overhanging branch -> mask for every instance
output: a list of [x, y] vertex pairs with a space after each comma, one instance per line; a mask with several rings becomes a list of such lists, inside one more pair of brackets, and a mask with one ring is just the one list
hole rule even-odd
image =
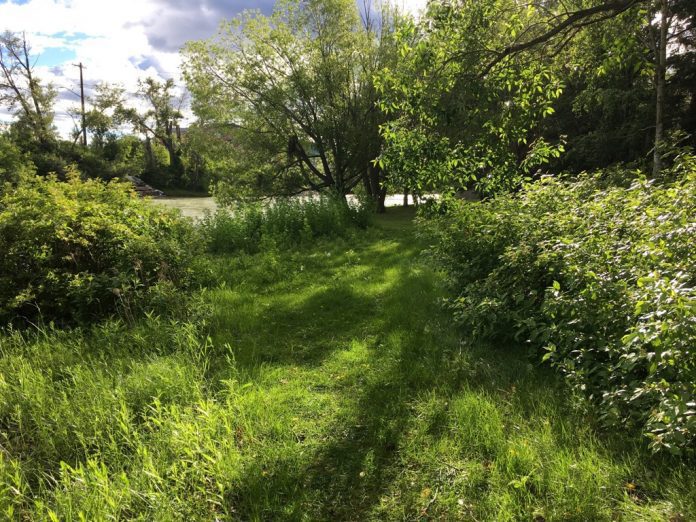
[[537, 46], [544, 44], [565, 31], [576, 29], [600, 22], [620, 14], [645, 0], [612, 0], [590, 8], [570, 12], [559, 22], [540, 35], [527, 41], [514, 43], [495, 53], [495, 57], [490, 61], [484, 69], [482, 75], [487, 74], [496, 65], [506, 58]]

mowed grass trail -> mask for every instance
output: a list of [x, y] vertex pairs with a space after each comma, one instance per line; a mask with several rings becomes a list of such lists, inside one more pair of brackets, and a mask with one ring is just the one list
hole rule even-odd
[[[696, 520], [696, 473], [686, 464], [654, 459], [622, 438], [597, 432], [592, 418], [572, 408], [570, 397], [553, 373], [531, 363], [519, 346], [473, 347], [464, 344], [441, 300], [447, 295], [443, 279], [420, 254], [425, 246], [414, 237], [410, 212], [394, 209], [371, 230], [352, 239], [327, 241], [295, 252], [272, 250], [257, 255], [216, 258], [214, 267], [222, 284], [204, 294], [213, 309], [206, 340], [193, 343], [174, 334], [168, 349], [150, 346], [145, 328], [125, 342], [140, 342], [140, 349], [95, 356], [89, 340], [60, 348], [62, 357], [44, 355], [38, 341], [28, 346], [8, 343], [3, 352], [2, 429], [26, 433], [23, 447], [13, 434], [5, 435], [0, 454], [3, 484], [0, 507], [19, 519], [98, 520], [304, 520], [308, 521], [423, 520], [673, 520]], [[38, 427], [61, 425], [49, 412], [59, 409], [66, 425], [53, 437]], [[23, 382], [9, 375], [11, 367], [25, 372]], [[30, 387], [26, 378], [31, 375], [44, 379]]]

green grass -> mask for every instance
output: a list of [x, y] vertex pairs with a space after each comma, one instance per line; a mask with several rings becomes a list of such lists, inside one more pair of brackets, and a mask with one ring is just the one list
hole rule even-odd
[[655, 459], [622, 436], [597, 432], [592, 416], [572, 408], [572, 400], [552, 373], [530, 363], [520, 347], [464, 346], [440, 300], [446, 293], [441, 275], [429, 268], [411, 231], [409, 210], [395, 209], [381, 219], [378, 228], [351, 238], [321, 242], [300, 251], [269, 251], [253, 256], [218, 257], [212, 262], [221, 285], [204, 293], [214, 312], [203, 331], [190, 326], [152, 319], [131, 330], [111, 323], [88, 332], [50, 333], [33, 338], [5, 337], [0, 340], [0, 518], [32, 520], [311, 520], [696, 520], [696, 474], [687, 464]]

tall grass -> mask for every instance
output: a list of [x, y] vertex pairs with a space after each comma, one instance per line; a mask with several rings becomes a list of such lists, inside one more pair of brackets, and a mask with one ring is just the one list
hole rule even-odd
[[366, 228], [370, 222], [371, 214], [365, 206], [351, 204], [331, 197], [321, 197], [316, 199], [281, 199], [267, 205], [255, 204], [242, 205], [232, 208], [219, 209], [214, 213], [208, 213], [201, 223], [201, 227], [207, 239], [209, 250], [214, 253], [257, 252], [265, 245], [274, 244], [280, 246], [298, 245], [319, 237], [343, 237], [351, 233], [357, 228]]

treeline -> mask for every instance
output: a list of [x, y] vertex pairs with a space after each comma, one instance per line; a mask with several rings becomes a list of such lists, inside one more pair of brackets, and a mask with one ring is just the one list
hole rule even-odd
[[362, 192], [379, 204], [387, 190], [449, 193], [475, 188], [488, 195], [519, 189], [524, 180], [541, 172], [576, 172], [619, 164], [649, 170], [657, 177], [676, 148], [693, 146], [696, 127], [695, 98], [694, 5], [692, 0], [638, 1], [634, 0], [519, 3], [509, 0], [429, 2], [426, 11], [417, 21], [388, 3], [366, 2], [359, 7], [351, 0], [334, 0], [327, 2], [280, 2], [270, 17], [250, 13], [223, 25], [216, 38], [190, 44], [183, 50], [185, 78], [193, 97], [193, 110], [221, 148], [211, 147], [208, 156], [224, 167], [215, 173], [219, 194], [229, 197], [295, 193], [304, 190], [332, 190], [338, 193]]
[[[61, 140], [53, 124], [56, 90], [35, 76], [29, 42], [16, 33], [6, 32], [0, 41], [1, 102], [17, 117], [2, 136], [4, 155], [15, 159], [2, 161], [4, 171], [22, 154], [41, 174], [62, 174], [74, 163], [85, 176], [108, 178], [138, 175], [156, 186], [207, 190], [210, 186], [224, 200], [289, 195], [305, 191], [333, 191], [341, 196], [352, 192], [371, 198], [381, 211], [387, 191], [454, 193], [465, 188], [475, 188], [486, 194], [518, 189], [524, 179], [541, 171], [576, 173], [617, 164], [650, 169], [655, 177], [675, 147], [693, 146], [696, 127], [696, 53], [694, 51], [694, 0], [574, 0], [573, 2], [532, 2], [523, 6], [511, 0], [431, 1], [418, 21], [389, 2], [279, 2], [270, 16], [249, 12], [222, 24], [217, 37], [189, 44], [182, 51], [185, 85], [197, 121], [182, 130], [182, 99], [171, 79], [165, 82], [147, 79], [129, 98], [121, 87], [100, 84], [88, 101], [84, 125], [76, 109], [74, 140]], [[140, 99], [142, 108], [135, 108], [132, 95]], [[88, 144], [79, 144], [85, 130]]]
[[150, 78], [140, 82], [137, 92], [129, 99], [123, 87], [100, 83], [88, 98], [84, 119], [78, 107], [70, 110], [75, 126], [70, 140], [61, 137], [54, 124], [57, 92], [53, 85], [43, 83], [34, 72], [35, 57], [25, 36], [8, 31], [0, 36], [0, 103], [14, 114], [14, 121], [0, 131], [0, 183], [8, 182], [15, 183], [18, 171], [31, 171], [42, 177], [52, 173], [64, 180], [73, 166], [85, 177], [106, 180], [136, 176], [160, 188], [174, 187], [203, 192], [208, 190], [209, 173], [201, 156], [196, 150], [199, 139], [195, 128], [181, 130], [183, 100], [176, 95], [174, 81], [160, 82]]

